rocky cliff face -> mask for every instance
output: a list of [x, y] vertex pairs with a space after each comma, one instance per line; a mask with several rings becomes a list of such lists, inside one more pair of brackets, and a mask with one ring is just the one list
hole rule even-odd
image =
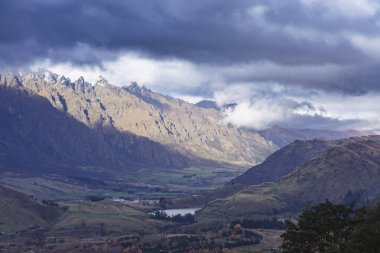
[[[106, 79], [99, 77], [93, 85], [80, 78], [73, 82], [69, 79], [49, 72], [43, 73], [9, 74], [0, 76], [0, 86], [24, 91], [30, 96], [44, 97], [55, 108], [87, 126], [91, 129], [129, 134], [147, 139], [176, 151], [183, 156], [223, 163], [245, 166], [258, 163], [276, 149], [275, 145], [268, 141], [256, 132], [226, 125], [217, 110], [201, 108], [181, 100], [159, 94], [144, 87], [140, 87], [134, 83], [129, 86], [120, 87], [109, 84]], [[124, 145], [120, 138], [114, 138], [112, 144], [120, 147]], [[142, 145], [136, 152], [147, 153], [147, 149]], [[31, 107], [31, 111], [39, 109]], [[44, 112], [34, 112], [36, 114]], [[159, 152], [155, 155], [160, 156]]]
[[48, 173], [54, 173], [74, 176], [74, 173], [85, 173], [92, 175], [98, 172], [107, 171], [114, 174], [117, 170], [123, 173], [144, 167], [157, 168], [181, 168], [197, 162], [161, 144], [143, 137], [110, 129], [93, 129], [78, 121], [66, 113], [54, 108], [46, 98], [32, 95], [23, 89], [11, 89], [0, 87], [0, 171], [8, 171], [21, 170], [33, 174]]

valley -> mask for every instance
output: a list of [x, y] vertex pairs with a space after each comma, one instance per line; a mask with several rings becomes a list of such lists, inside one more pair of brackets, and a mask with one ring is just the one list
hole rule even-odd
[[0, 184], [9, 188], [28, 194], [32, 194], [42, 199], [61, 200], [67, 200], [84, 199], [90, 196], [101, 196], [105, 195], [115, 198], [136, 199], [140, 198], [147, 199], [158, 199], [161, 197], [172, 197], [185, 196], [197, 194], [203, 191], [214, 189], [221, 186], [245, 171], [243, 168], [202, 168], [191, 167], [180, 170], [164, 170], [151, 172], [144, 168], [129, 175], [108, 178], [64, 176], [60, 175], [36, 175], [24, 173], [12, 173], [10, 172], [0, 173]]
[[130, 252], [191, 252], [207, 248], [211, 252], [274, 252], [281, 244], [280, 236], [285, 228], [284, 220], [296, 218], [301, 211], [326, 199], [339, 203], [347, 203], [354, 200], [359, 204], [374, 203], [379, 199], [379, 137], [368, 131], [338, 131], [274, 128], [261, 131], [235, 127], [223, 122], [222, 110], [209, 101], [197, 105], [157, 93], [133, 83], [128, 86], [114, 86], [102, 77], [92, 84], [81, 78], [75, 81], [50, 72], [0, 75], [0, 137], [0, 184], [1, 190], [0, 249], [10, 252], [37, 250], [41, 252]]
[[0, 0], [0, 253], [380, 253], [380, 245], [380, 0], [327, 1], [323, 0], [249, 1], [245, 0], [190, 1], [186, 0], [80, 0]]

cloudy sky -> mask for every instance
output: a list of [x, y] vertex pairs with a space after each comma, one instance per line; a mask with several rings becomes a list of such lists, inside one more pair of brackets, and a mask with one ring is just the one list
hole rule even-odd
[[225, 121], [233, 124], [260, 129], [276, 125], [298, 128], [341, 129], [380, 129], [380, 0], [248, 0], [162, 0], [158, 1], [146, 0], [0, 0], [0, 72], [12, 70], [46, 68], [74, 79], [82, 75], [91, 82], [100, 74], [116, 85], [124, 85], [133, 81], [157, 91], [186, 99], [193, 102], [205, 98], [215, 100], [218, 104], [237, 103], [235, 108], [224, 111]]

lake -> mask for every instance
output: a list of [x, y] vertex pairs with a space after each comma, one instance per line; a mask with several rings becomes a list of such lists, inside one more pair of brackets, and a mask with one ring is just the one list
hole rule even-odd
[[202, 208], [184, 208], [180, 209], [173, 209], [159, 210], [165, 212], [168, 216], [172, 217], [179, 214], [183, 216], [184, 215], [189, 213], [190, 214], [194, 215], [196, 211], [200, 210]]

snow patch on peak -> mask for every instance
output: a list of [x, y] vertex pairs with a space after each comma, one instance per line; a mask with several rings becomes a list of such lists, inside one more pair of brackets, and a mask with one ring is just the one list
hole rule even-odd
[[58, 75], [53, 73], [49, 71], [45, 71], [43, 74], [43, 79], [44, 79], [46, 83], [54, 84], [58, 83], [57, 82]]

